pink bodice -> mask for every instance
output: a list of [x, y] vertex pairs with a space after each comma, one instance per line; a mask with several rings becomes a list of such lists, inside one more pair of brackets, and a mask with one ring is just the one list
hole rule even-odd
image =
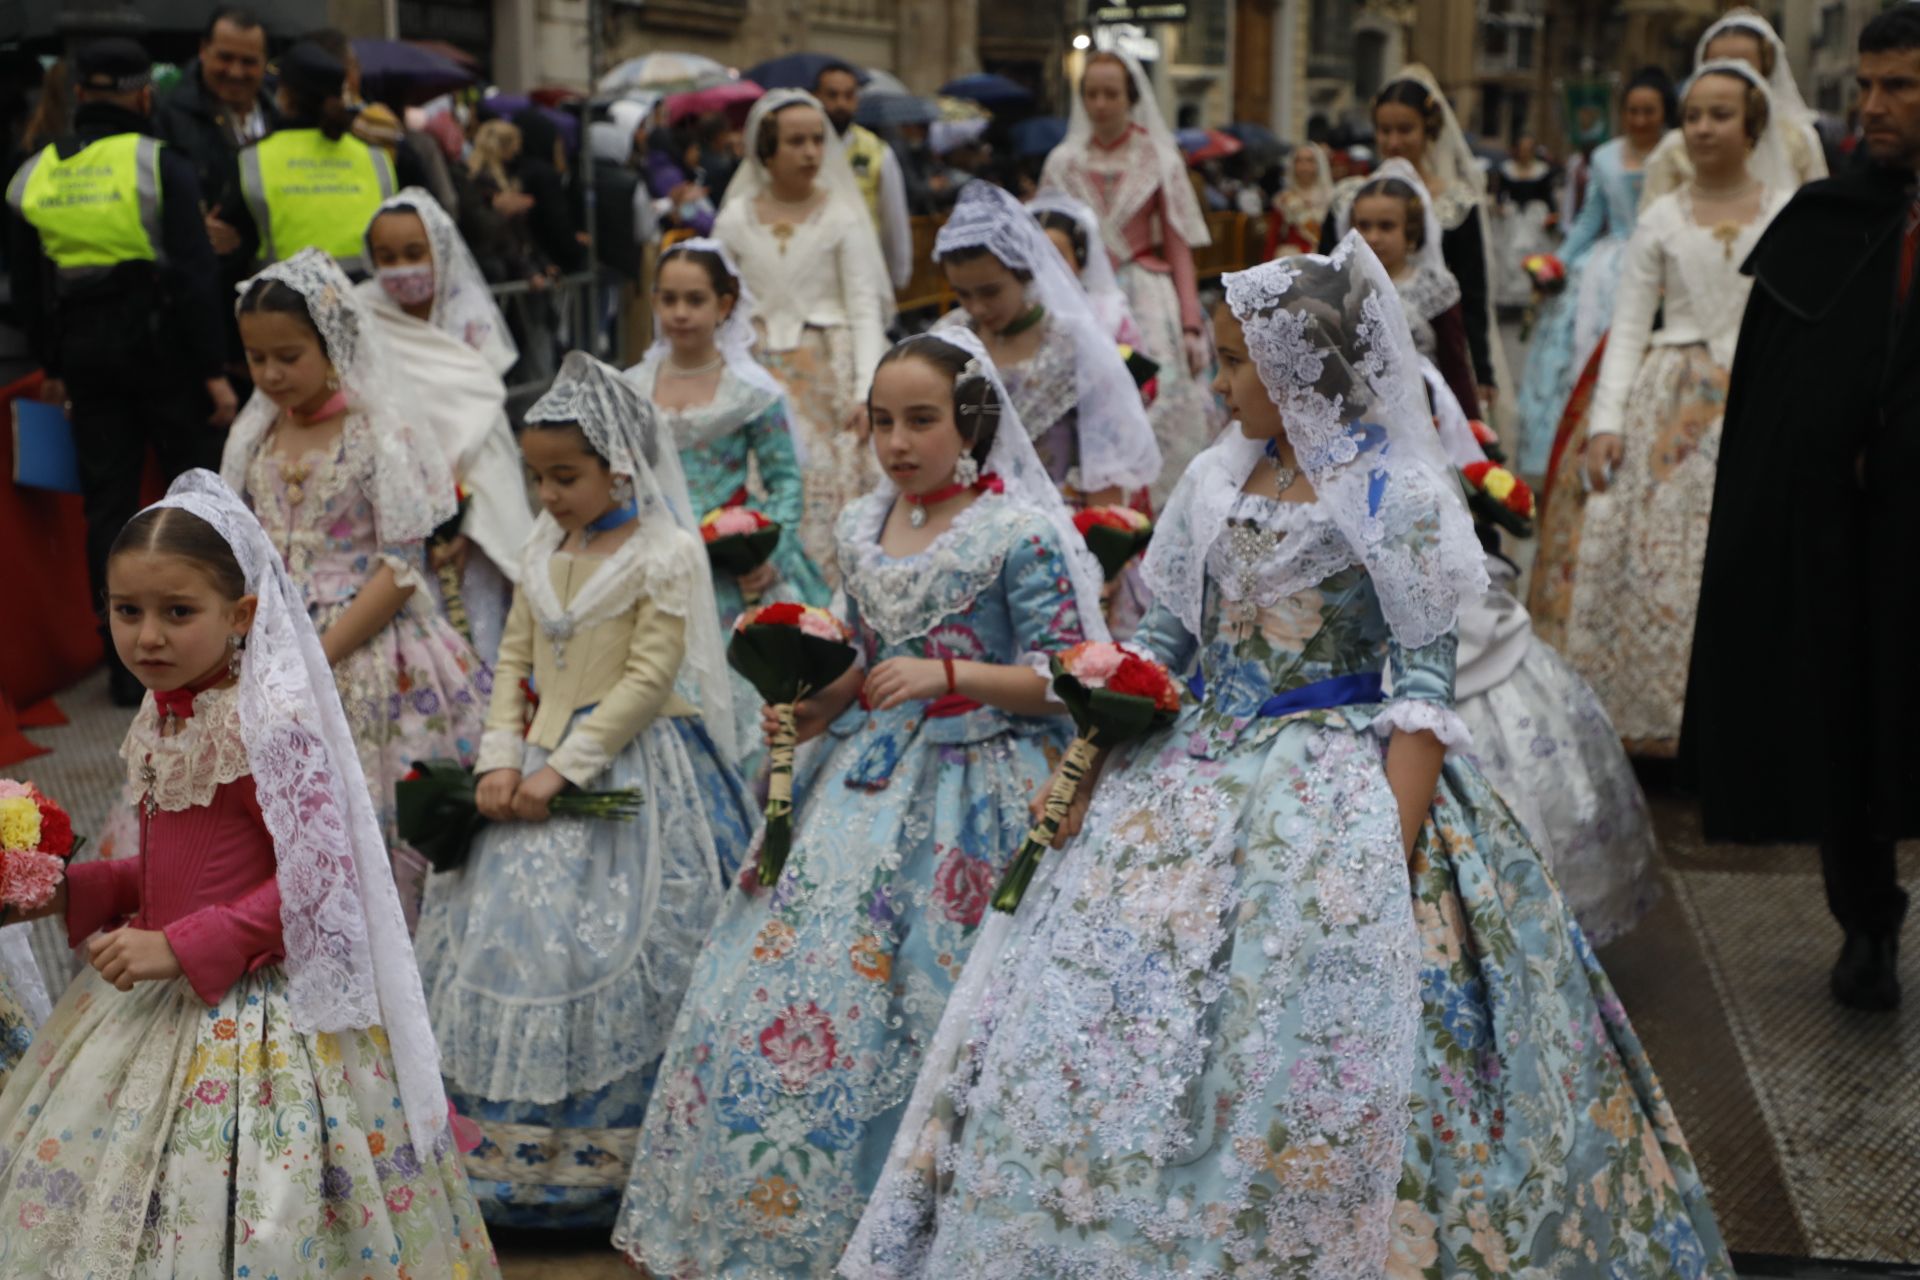
[[196, 993], [212, 1006], [241, 975], [284, 958], [274, 845], [257, 801], [252, 778], [244, 775], [217, 787], [209, 803], [177, 810], [140, 808], [141, 850], [139, 857], [75, 864], [69, 870], [67, 920], [69, 939], [75, 947], [96, 931], [123, 923], [164, 933]]

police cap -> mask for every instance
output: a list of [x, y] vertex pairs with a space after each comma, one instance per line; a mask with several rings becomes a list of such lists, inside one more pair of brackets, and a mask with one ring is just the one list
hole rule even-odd
[[302, 40], [291, 47], [279, 60], [278, 67], [281, 82], [299, 94], [321, 100], [342, 95], [345, 82], [345, 67], [341, 61], [318, 44], [309, 40]]
[[111, 37], [92, 40], [76, 49], [73, 60], [77, 89], [129, 94], [144, 87], [150, 82], [152, 59], [135, 40], [122, 37]]

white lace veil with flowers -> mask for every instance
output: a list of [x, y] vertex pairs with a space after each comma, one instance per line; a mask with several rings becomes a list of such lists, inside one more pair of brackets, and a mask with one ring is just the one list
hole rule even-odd
[[396, 211], [414, 212], [423, 222], [433, 254], [434, 296], [429, 322], [482, 354], [495, 373], [504, 377], [520, 357], [506, 321], [492, 297], [487, 281], [455, 223], [433, 195], [421, 187], [409, 187], [384, 200], [369, 223], [366, 238], [367, 261], [373, 262], [372, 226], [381, 214]]
[[[529, 430], [540, 424], [576, 424], [619, 482], [624, 481], [638, 509], [639, 527], [603, 561], [568, 604], [561, 605], [547, 566], [566, 533], [544, 510], [537, 518], [525, 552], [520, 583], [538, 623], [553, 638], [562, 643], [577, 631], [618, 615], [644, 594], [652, 604], [684, 621], [686, 650], [676, 688], [699, 708], [707, 731], [726, 760], [737, 759], [731, 688], [708, 562], [676, 448], [666, 439], [651, 405], [622, 373], [581, 351], [568, 352], [550, 389], [525, 414]], [[661, 537], [655, 531], [670, 525], [685, 534], [684, 538]]]
[[398, 1088], [414, 1143], [424, 1152], [440, 1150], [448, 1135], [448, 1106], [419, 973], [391, 872], [385, 839], [326, 657], [298, 589], [261, 526], [233, 491], [211, 472], [193, 469], [176, 480], [159, 506], [186, 510], [209, 524], [230, 546], [259, 605], [242, 653], [237, 695], [240, 721], [258, 801], [275, 848], [290, 1007], [297, 1029], [307, 1034], [384, 1027], [393, 1054]]
[[[1125, 164], [1110, 197], [1103, 200], [1095, 190], [1085, 162], [1096, 153], [1093, 127], [1078, 83], [1074, 84], [1068, 133], [1050, 155], [1043, 171], [1043, 183], [1064, 189], [1069, 195], [1095, 209], [1106, 209], [1100, 223], [1103, 240], [1116, 258], [1124, 263], [1133, 257], [1122, 230], [1158, 190], [1162, 192], [1165, 216], [1189, 247], [1198, 248], [1212, 243], [1206, 220], [1188, 178], [1185, 159], [1160, 110], [1152, 82], [1136, 58], [1125, 50], [1110, 50], [1125, 67], [1137, 96], [1131, 110], [1131, 122], [1145, 131], [1150, 164]], [[1130, 146], [1121, 150], [1129, 158], [1136, 154]]]
[[[1314, 484], [1318, 506], [1340, 531], [1351, 557], [1365, 565], [1395, 639], [1408, 650], [1423, 647], [1455, 628], [1461, 603], [1478, 599], [1488, 585], [1484, 559], [1467, 507], [1433, 424], [1421, 371], [1399, 295], [1378, 260], [1358, 234], [1349, 231], [1330, 256], [1295, 255], [1223, 277], [1228, 305], [1242, 326], [1248, 351], [1280, 415], [1298, 463]], [[1235, 429], [1198, 458], [1167, 504], [1142, 567], [1145, 582], [1195, 636], [1201, 635], [1207, 558], [1264, 446]]]
[[1079, 226], [1086, 246], [1086, 263], [1078, 272], [1090, 308], [1111, 340], [1119, 342], [1121, 333], [1131, 327], [1131, 305], [1115, 274], [1111, 254], [1105, 251], [1099, 218], [1090, 206], [1061, 190], [1049, 189], [1038, 192], [1026, 207], [1036, 217], [1050, 213], [1058, 213], [1073, 218]]
[[1810, 123], [1814, 117], [1798, 88], [1784, 42], [1767, 19], [1751, 8], [1739, 7], [1727, 12], [1710, 25], [1696, 42], [1694, 63], [1701, 70], [1708, 64], [1707, 48], [1719, 36], [1734, 30], [1752, 34], [1772, 49], [1773, 70], [1766, 78], [1766, 87], [1770, 94], [1772, 109], [1780, 114], [1784, 122]]
[[1159, 477], [1163, 458], [1136, 385], [1110, 335], [1103, 331], [1088, 305], [1085, 294], [1027, 208], [1004, 189], [988, 183], [967, 183], [933, 247], [936, 262], [957, 251], [984, 250], [1009, 268], [1031, 275], [1031, 299], [1046, 309], [1047, 323], [1059, 325], [1074, 342], [1080, 486], [1090, 492], [1116, 486], [1129, 492], [1153, 484]]
[[[1441, 241], [1443, 231], [1432, 196], [1415, 167], [1403, 158], [1395, 157], [1384, 162], [1369, 177], [1366, 186], [1383, 179], [1397, 179], [1412, 188], [1420, 203], [1423, 228], [1423, 243], [1413, 252], [1409, 265], [1414, 269], [1406, 278], [1394, 280], [1402, 298], [1422, 320], [1429, 320], [1461, 301], [1459, 282], [1446, 266]], [[1351, 228], [1353, 204], [1360, 198], [1356, 192], [1356, 199], [1343, 207], [1336, 222], [1336, 236], [1344, 237]]]
[[755, 102], [744, 125], [745, 154], [725, 192], [720, 209], [723, 216], [735, 204], [744, 207], [730, 216], [758, 219], [752, 204], [772, 187], [771, 175], [756, 149], [762, 122], [778, 111], [801, 103], [818, 112], [825, 128], [825, 156], [815, 180], [826, 192], [834, 220], [845, 227], [853, 250], [866, 259], [870, 277], [880, 285], [882, 326], [891, 324], [897, 313], [897, 302], [891, 288], [891, 277], [875, 226], [838, 133], [831, 126], [819, 101], [804, 89], [773, 89]]
[[[362, 433], [373, 460], [370, 494], [378, 541], [383, 547], [422, 542], [457, 513], [456, 487], [450, 464], [436, 440], [415, 432], [395, 408], [402, 400], [379, 349], [376, 323], [350, 281], [331, 256], [315, 247], [269, 266], [238, 287], [242, 299], [262, 281], [278, 282], [301, 296], [350, 408], [362, 421], [347, 428]], [[234, 492], [246, 497], [248, 468], [280, 411], [265, 393], [256, 389], [231, 427], [222, 453], [221, 476]]]
[[[1055, 532], [1073, 585], [1083, 630], [1090, 639], [1107, 639], [1101, 595], [1105, 576], [1073, 521], [1073, 515], [1036, 452], [996, 366], [975, 334], [965, 327], [954, 327], [904, 340], [910, 342], [936, 339], [962, 349], [992, 385], [999, 408], [995, 436], [980, 473], [998, 476], [1006, 497], [1044, 517]], [[861, 599], [862, 617], [891, 643], [927, 632], [954, 608], [953, 583], [934, 580], [940, 576], [923, 574], [903, 598], [886, 601]], [[889, 507], [900, 490], [884, 472], [872, 492]]]

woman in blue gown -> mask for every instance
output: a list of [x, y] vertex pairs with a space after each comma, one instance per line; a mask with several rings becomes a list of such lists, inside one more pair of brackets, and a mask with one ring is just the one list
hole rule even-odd
[[793, 847], [777, 885], [744, 884], [730, 897], [697, 961], [639, 1146], [614, 1243], [657, 1276], [823, 1277], [831, 1273], [878, 1174], [925, 1049], [986, 912], [988, 899], [1030, 822], [1029, 809], [1072, 727], [1026, 660], [1104, 636], [1099, 609], [1100, 576], [979, 339], [961, 330], [904, 341], [881, 363], [871, 397], [874, 449], [888, 479], [844, 511], [837, 530], [846, 614], [864, 665], [796, 710], [805, 744], [797, 770]]
[[964, 974], [842, 1272], [851, 1277], [1284, 1277], [1301, 1280], [1506, 1274], [1727, 1279], [1732, 1272], [1683, 1139], [1616, 997], [1526, 836], [1463, 751], [1469, 736], [1452, 706], [1457, 610], [1486, 589], [1479, 549], [1425, 411], [1411, 339], [1391, 282], [1356, 235], [1329, 258], [1293, 257], [1230, 276], [1216, 322], [1224, 391], [1242, 421], [1191, 468], [1165, 511], [1146, 565], [1156, 602], [1139, 637], [1200, 690], [1171, 729], [1114, 756], [1086, 811], [1084, 830], [1029, 888], [991, 974]]
[[1559, 424], [1572, 388], [1611, 320], [1614, 294], [1621, 276], [1625, 247], [1633, 232], [1640, 202], [1645, 160], [1677, 118], [1677, 102], [1672, 78], [1655, 66], [1637, 71], [1620, 99], [1623, 134], [1597, 147], [1592, 154], [1586, 198], [1559, 253], [1568, 273], [1564, 290], [1541, 307], [1529, 350], [1519, 395], [1520, 430], [1516, 462], [1519, 473], [1536, 478], [1546, 473]]

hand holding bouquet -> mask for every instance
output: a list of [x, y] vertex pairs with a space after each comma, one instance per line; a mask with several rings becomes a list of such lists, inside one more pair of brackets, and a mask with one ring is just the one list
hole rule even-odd
[[1052, 657], [1053, 685], [1075, 720], [1077, 734], [1067, 750], [1047, 796], [1040, 820], [1029, 830], [992, 899], [996, 910], [1011, 913], [1017, 908], [1045, 850], [1051, 846], [1098, 751], [1125, 744], [1171, 723], [1180, 706], [1179, 687], [1163, 665], [1136, 655], [1112, 642], [1085, 642]]
[[1145, 515], [1121, 504], [1088, 508], [1075, 513], [1074, 524], [1101, 565], [1106, 582], [1114, 581], [1133, 557], [1144, 551], [1152, 536], [1152, 521]]
[[[713, 568], [738, 578], [748, 574], [767, 562], [776, 548], [781, 534], [781, 526], [751, 507], [736, 504], [716, 508], [702, 517], [700, 529]], [[758, 597], [747, 594], [746, 602], [751, 605]]]
[[[396, 783], [396, 828], [399, 838], [426, 858], [436, 872], [455, 870], [466, 864], [473, 838], [487, 821], [475, 804], [476, 777], [453, 760], [416, 762], [408, 773]], [[629, 820], [639, 811], [644, 799], [636, 790], [600, 792], [563, 791], [549, 802], [550, 815], [610, 820]]]
[[1565, 265], [1556, 255], [1549, 253], [1534, 253], [1523, 258], [1522, 265], [1534, 289], [1542, 296], [1552, 296], [1562, 291], [1567, 284], [1567, 271]]
[[1530, 487], [1509, 469], [1490, 461], [1472, 463], [1461, 470], [1469, 492], [1469, 506], [1477, 516], [1506, 529], [1517, 537], [1532, 537], [1535, 500]]
[[761, 850], [755, 873], [759, 887], [772, 887], [778, 880], [791, 847], [793, 762], [797, 738], [794, 704], [836, 682], [852, 665], [856, 656], [847, 627], [827, 610], [793, 603], [774, 603], [746, 610], [736, 622], [728, 648], [728, 663], [751, 683], [777, 717], [779, 726], [770, 744], [770, 772]]
[[75, 838], [67, 812], [30, 783], [0, 779], [0, 922], [15, 911], [31, 911], [48, 905], [65, 879], [67, 863], [85, 841]]

